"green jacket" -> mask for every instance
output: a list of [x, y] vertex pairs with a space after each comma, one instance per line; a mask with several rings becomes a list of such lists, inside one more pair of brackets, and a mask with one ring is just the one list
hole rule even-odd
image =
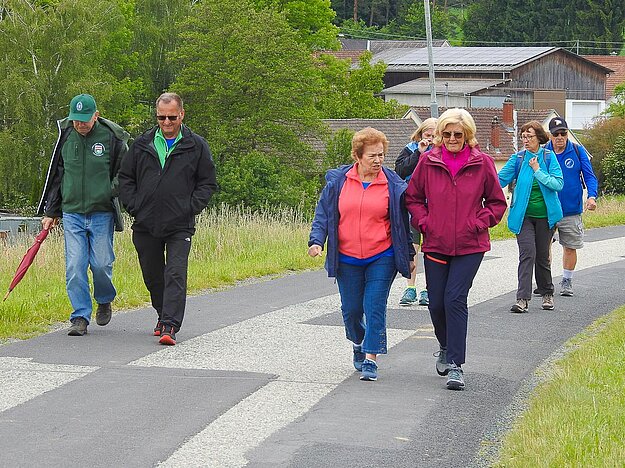
[[98, 118], [94, 128], [84, 137], [74, 130], [71, 121], [65, 119], [58, 121], [59, 137], [55, 146], [38, 210], [38, 213], [51, 217], [60, 217], [63, 212], [68, 212], [85, 214], [100, 211], [111, 211], [115, 213], [116, 230], [123, 231], [123, 224], [119, 202], [117, 198], [118, 187], [117, 176], [121, 162], [128, 149], [129, 134], [116, 124], [106, 119]]

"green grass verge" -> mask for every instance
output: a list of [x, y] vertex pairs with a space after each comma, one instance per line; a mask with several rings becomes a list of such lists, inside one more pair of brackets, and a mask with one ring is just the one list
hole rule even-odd
[[[199, 216], [190, 257], [188, 287], [190, 293], [227, 286], [244, 279], [321, 267], [324, 261], [318, 258], [312, 259], [306, 253], [310, 223], [294, 210], [275, 210], [257, 214], [241, 209], [221, 207], [208, 210]], [[63, 237], [59, 230], [53, 230], [43, 244], [35, 261], [22, 281], [5, 302], [0, 302], [0, 340], [10, 338], [27, 338], [48, 331], [51, 325], [67, 320], [72, 309], [65, 290]], [[114, 283], [119, 293], [113, 305], [115, 309], [128, 309], [149, 303], [149, 296], [144, 286], [131, 236], [131, 229], [115, 235]], [[33, 240], [29, 239], [4, 249], [0, 263], [0, 285], [8, 286], [22, 257]]]
[[[597, 199], [597, 209], [594, 211], [585, 211], [582, 216], [585, 228], [587, 229], [625, 224], [625, 196], [604, 196]], [[507, 228], [507, 211], [501, 223], [490, 230], [491, 240], [497, 240], [510, 239], [515, 237], [513, 233]]]
[[569, 352], [549, 370], [548, 380], [538, 386], [530, 399], [528, 410], [520, 417], [504, 440], [499, 460], [493, 465], [499, 467], [607, 467], [625, 466], [625, 374], [621, 368], [625, 358], [625, 306], [598, 320], [586, 331], [568, 342]]

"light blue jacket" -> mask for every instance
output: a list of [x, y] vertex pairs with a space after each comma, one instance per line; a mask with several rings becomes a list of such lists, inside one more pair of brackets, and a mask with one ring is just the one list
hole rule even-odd
[[[511, 183], [516, 177], [517, 181], [513, 194], [508, 217], [508, 227], [515, 235], [520, 233], [528, 204], [534, 178], [538, 181], [547, 209], [547, 216], [549, 227], [553, 228], [558, 221], [564, 216], [557, 192], [563, 188], [563, 174], [555, 154], [549, 150], [542, 148], [538, 152], [538, 159], [540, 167], [536, 172], [530, 167], [528, 161], [537, 155], [526, 150], [517, 178], [515, 173], [518, 155], [513, 153], [498, 174], [500, 186], [504, 187]], [[546, 151], [551, 153], [547, 163], [544, 156]]]

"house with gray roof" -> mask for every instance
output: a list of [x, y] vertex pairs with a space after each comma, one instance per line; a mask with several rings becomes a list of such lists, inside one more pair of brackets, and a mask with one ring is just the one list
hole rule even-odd
[[[519, 108], [532, 109], [555, 109], [559, 115], [564, 115], [573, 128], [581, 128], [605, 109], [607, 76], [611, 73], [611, 69], [561, 48], [555, 47], [441, 47], [433, 49], [433, 63], [437, 87], [437, 103], [444, 102], [446, 88], [444, 83], [448, 83], [447, 92], [454, 86], [453, 81], [472, 80], [473, 90], [465, 89], [471, 107], [502, 107], [505, 97], [509, 95]], [[424, 49], [404, 49], [397, 48], [380, 51], [373, 56], [372, 63], [383, 62], [387, 64], [384, 95], [390, 92], [400, 103], [423, 102], [424, 94], [411, 96], [405, 91], [412, 86], [419, 94], [424, 92], [424, 81], [416, 82], [412, 81], [428, 78], [428, 51]], [[484, 87], [477, 89], [480, 80], [484, 81]], [[402, 84], [402, 93], [398, 93], [396, 87]], [[426, 95], [428, 104], [430, 92], [428, 87]], [[460, 98], [459, 88], [455, 97]], [[451, 93], [446, 97], [451, 100]]]

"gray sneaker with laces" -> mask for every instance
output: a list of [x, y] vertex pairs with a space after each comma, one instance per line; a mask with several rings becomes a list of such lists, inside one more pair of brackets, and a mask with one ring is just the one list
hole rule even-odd
[[447, 350], [444, 348], [440, 348], [439, 351], [433, 354], [437, 358], [436, 363], [436, 369], [437, 373], [441, 376], [447, 375], [449, 371], [449, 365], [447, 362]]
[[453, 390], [463, 390], [465, 386], [463, 375], [463, 371], [460, 367], [455, 364], [450, 364], [449, 369], [447, 382], [446, 384], [448, 389]]
[[554, 304], [553, 295], [551, 294], [546, 294], [543, 296], [542, 307], [545, 310], [554, 310]]
[[563, 278], [560, 284], [561, 284], [561, 288], [560, 295], [568, 297], [573, 296], [572, 279], [570, 278]]

